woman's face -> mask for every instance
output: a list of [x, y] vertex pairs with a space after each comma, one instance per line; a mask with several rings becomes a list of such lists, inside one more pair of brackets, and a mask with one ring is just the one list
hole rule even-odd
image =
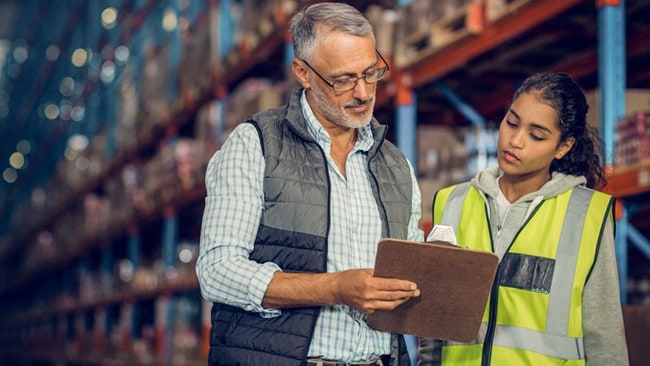
[[511, 106], [501, 123], [499, 131], [497, 156], [499, 165], [506, 179], [513, 178], [517, 180], [536, 181], [542, 184], [550, 179], [550, 166], [554, 159], [560, 159], [571, 149], [574, 140], [571, 138], [564, 142], [560, 143], [561, 133], [559, 126], [559, 113], [549, 104], [544, 102], [533, 92], [520, 94]]

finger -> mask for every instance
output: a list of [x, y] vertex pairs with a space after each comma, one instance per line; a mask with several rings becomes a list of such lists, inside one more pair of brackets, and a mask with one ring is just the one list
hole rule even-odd
[[364, 308], [366, 314], [372, 311], [381, 310], [392, 310], [403, 304], [411, 298], [404, 298], [402, 299], [398, 299], [389, 301], [385, 301], [377, 300], [379, 301], [374, 301]]
[[377, 294], [377, 300], [384, 301], [390, 301], [403, 300], [401, 299], [407, 300], [413, 297], [420, 297], [420, 291], [421, 290], [417, 289], [412, 291], [379, 291]]
[[378, 288], [389, 291], [414, 291], [418, 289], [417, 284], [411, 281], [404, 280], [398, 279], [386, 278], [382, 278], [378, 284]]

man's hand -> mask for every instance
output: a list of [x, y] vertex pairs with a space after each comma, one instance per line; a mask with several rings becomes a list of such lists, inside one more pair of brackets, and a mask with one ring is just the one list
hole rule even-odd
[[306, 306], [316, 306], [344, 304], [364, 313], [369, 314], [377, 310], [391, 310], [402, 304], [411, 298], [419, 296], [420, 292], [416, 284], [410, 281], [387, 278], [373, 277], [373, 269], [354, 269], [340, 272], [328, 273], [296, 273], [276, 272], [267, 289], [263, 302], [263, 307], [276, 309]]
[[412, 298], [420, 295], [420, 291], [415, 283], [409, 281], [389, 278], [374, 277], [372, 269], [359, 269], [355, 270], [349, 270], [337, 273], [335, 286], [335, 290], [338, 302], [349, 306], [366, 314], [370, 314], [378, 310], [391, 310], [402, 304]]

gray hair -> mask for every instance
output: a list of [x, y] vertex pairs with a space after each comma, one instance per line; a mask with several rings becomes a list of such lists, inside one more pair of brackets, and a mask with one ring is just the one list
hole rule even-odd
[[350, 5], [343, 3], [336, 3], [324, 2], [314, 4], [296, 13], [291, 19], [289, 29], [293, 42], [294, 53], [296, 57], [309, 59], [312, 55], [317, 38], [320, 36], [322, 31], [337, 31], [356, 36], [363, 37], [371, 37], [375, 39], [372, 26], [366, 18], [355, 8]]

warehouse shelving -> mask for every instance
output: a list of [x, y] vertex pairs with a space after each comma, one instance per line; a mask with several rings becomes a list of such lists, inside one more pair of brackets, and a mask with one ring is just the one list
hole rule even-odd
[[[0, 317], [0, 344], [13, 345], [8, 337], [34, 330], [40, 322], [64, 324], [54, 327], [64, 334], [47, 335], [34, 331], [40, 338], [33, 341], [52, 341], [57, 347], [35, 357], [77, 364], [104, 364], [102, 355], [71, 354], [65, 350], [74, 339], [74, 330], [75, 324], [91, 333], [97, 322], [87, 318], [107, 316], [106, 312], [129, 313], [141, 305], [154, 312], [157, 306], [168, 312], [176, 296], [199, 293], [196, 278], [163, 279], [154, 286], [115, 290], [88, 300], [81, 300], [72, 295], [63, 302], [32, 307], [29, 292], [41, 283], [67, 283], [66, 278], [89, 265], [93, 271], [110, 271], [102, 261], [103, 256], [127, 259], [147, 241], [147, 246], [162, 244], [154, 250], [166, 251], [165, 246], [185, 235], [177, 233], [186, 225], [196, 225], [196, 215], [183, 219], [183, 211], [190, 210], [195, 215], [201, 208], [205, 190], [201, 186], [179, 191], [168, 201], [160, 201], [146, 211], [134, 210], [134, 216], [128, 220], [116, 222], [91, 236], [69, 238], [74, 250], [32, 266], [20, 266], [21, 258], [31, 249], [38, 233], [54, 225], [66, 212], [75, 208], [79, 198], [98, 190], [106, 179], [118, 173], [128, 164], [158, 150], [194, 123], [199, 108], [215, 100], [225, 100], [236, 85], [259, 74], [277, 73], [284, 68], [282, 61], [286, 51], [286, 17], [273, 18], [275, 29], [257, 47], [224, 67], [216, 67], [199, 90], [181, 90], [172, 104], [168, 115], [137, 148], [118, 149], [108, 164], [98, 173], [64, 195], [56, 206], [15, 236], [8, 247], [0, 248], [0, 262], [7, 266], [0, 284], [0, 294], [4, 297], [12, 295], [24, 298], [11, 314]], [[390, 76], [379, 90], [377, 114], [382, 121], [392, 120], [396, 110], [411, 102], [410, 93], [418, 94], [417, 105], [413, 105], [418, 124], [469, 125], [465, 116], [457, 112], [450, 118], [448, 111], [454, 107], [436, 85], [443, 83], [457, 93], [491, 123], [498, 121], [516, 85], [527, 73], [549, 67], [571, 73], [587, 87], [596, 88], [598, 62], [596, 44], [595, 3], [590, 1], [519, 0], [505, 2], [518, 4], [516, 10], [484, 24], [481, 30], [469, 32], [451, 43], [434, 50], [421, 50], [426, 54], [416, 62], [400, 67], [394, 63], [395, 57], [389, 58], [392, 68]], [[606, 191], [623, 198], [647, 196], [650, 165], [644, 163], [637, 167], [612, 170]], [[627, 56], [631, 61], [641, 63], [648, 58], [650, 29], [646, 27], [631, 33], [628, 40]], [[628, 1], [630, 16], [642, 19], [648, 14], [648, 0]], [[650, 87], [647, 67], [631, 66], [630, 77], [638, 85]], [[126, 358], [123, 364], [148, 363]], [[135, 27], [124, 34], [133, 34], [140, 23], [133, 21]], [[59, 279], [50, 278], [59, 271], [66, 272]], [[149, 11], [154, 2], [147, 2], [142, 11]], [[566, 41], [572, 37], [577, 40], [576, 46]], [[196, 229], [187, 235], [199, 238]], [[545, 52], [544, 61], [534, 60]], [[155, 319], [149, 319], [150, 325], [155, 328]], [[20, 352], [25, 348], [15, 347], [13, 351]], [[171, 363], [167, 354], [163, 363]], [[170, 318], [162, 317], [163, 325]], [[155, 253], [158, 259], [165, 253]], [[393, 127], [400, 129], [398, 120]], [[136, 19], [144, 20], [144, 13]], [[164, 352], [166, 345], [158, 345]]]

